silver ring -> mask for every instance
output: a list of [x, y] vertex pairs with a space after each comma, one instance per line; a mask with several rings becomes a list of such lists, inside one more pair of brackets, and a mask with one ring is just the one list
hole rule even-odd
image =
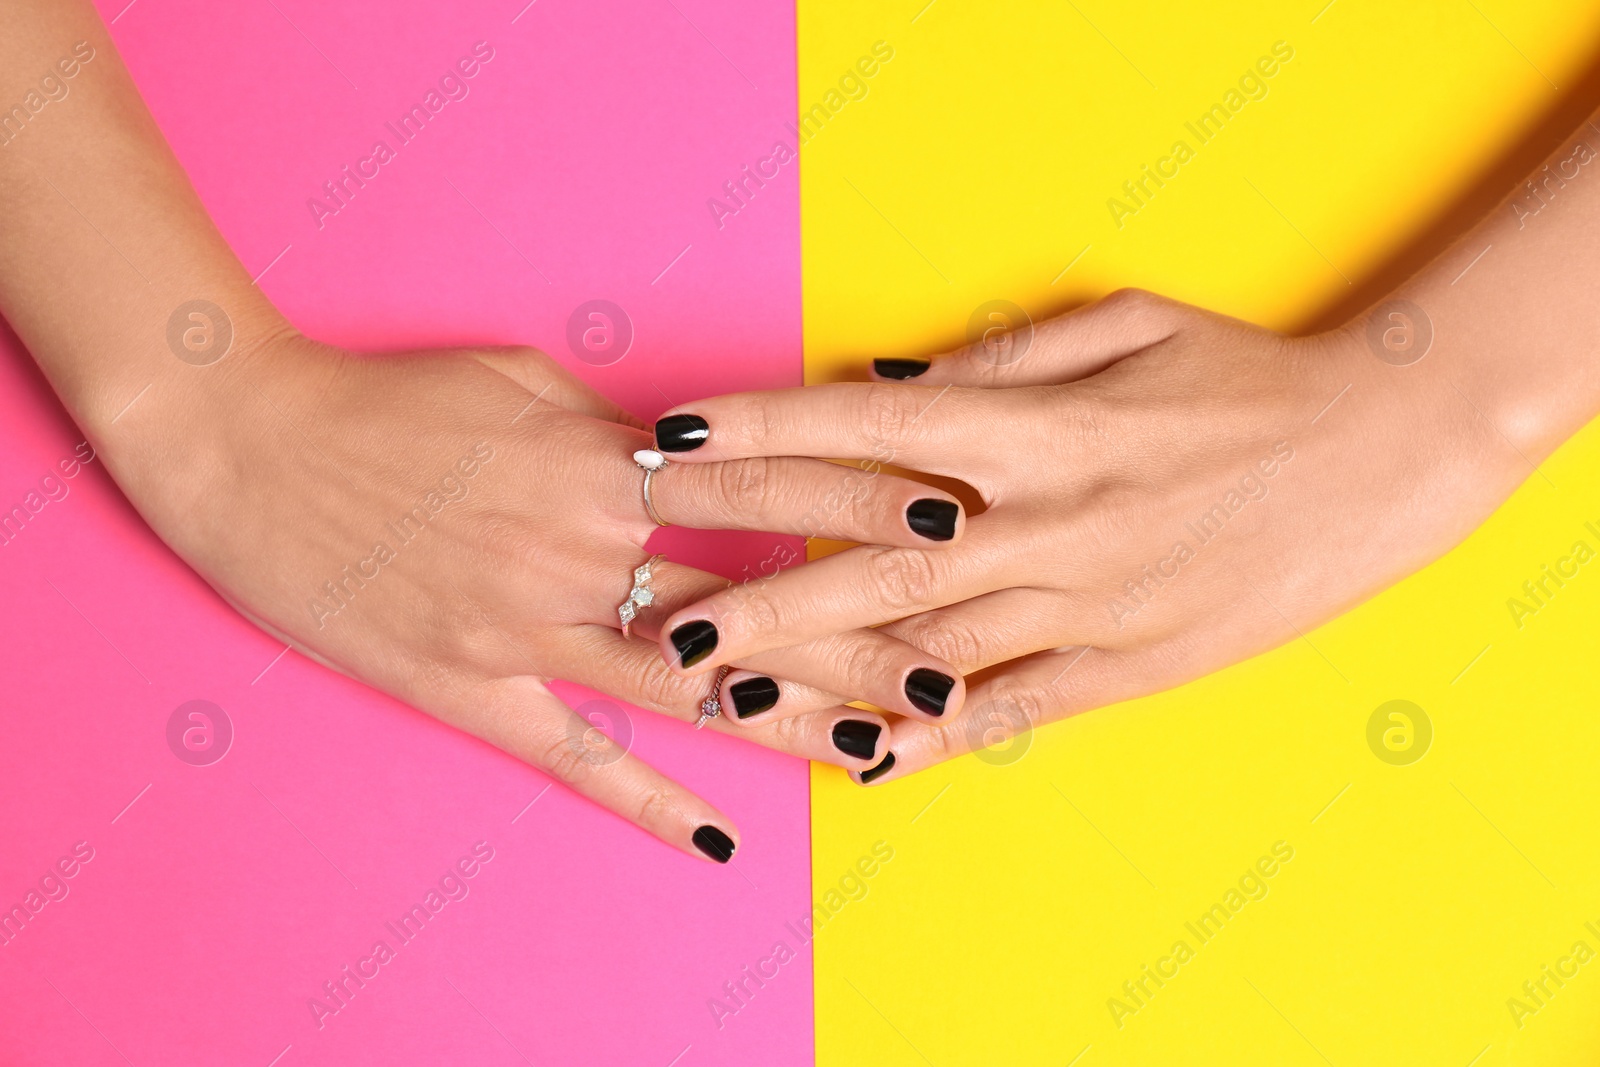
[[725, 665], [719, 668], [711, 693], [700, 705], [700, 716], [693, 726], [697, 730], [702, 728], [707, 722], [721, 714], [720, 690], [723, 682], [730, 671], [729, 667]]
[[671, 525], [659, 517], [654, 507], [651, 492], [651, 484], [654, 474], [668, 465], [668, 460], [661, 452], [651, 449], [641, 449], [633, 453], [634, 462], [644, 471], [643, 498], [645, 509], [650, 518], [659, 526], [665, 527]]
[[619, 605], [618, 610], [623, 636], [630, 637], [631, 622], [637, 617], [639, 609], [651, 605], [654, 600], [654, 594], [651, 584], [653, 578], [652, 569], [656, 564], [665, 561], [666, 557], [660, 553], [652, 556], [633, 570], [633, 585], [626, 600]]

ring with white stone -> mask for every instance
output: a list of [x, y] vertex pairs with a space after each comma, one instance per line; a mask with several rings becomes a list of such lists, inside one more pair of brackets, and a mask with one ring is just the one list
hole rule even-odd
[[721, 714], [720, 689], [730, 669], [727, 665], [720, 667], [710, 694], [702, 703], [700, 707], [700, 715], [693, 727], [698, 730], [703, 727], [707, 722]]
[[653, 578], [652, 569], [656, 564], [665, 561], [666, 557], [657, 553], [633, 570], [633, 584], [628, 597], [617, 609], [624, 637], [631, 637], [631, 623], [637, 617], [639, 610], [652, 604], [654, 600], [654, 593], [651, 584]]
[[655, 473], [669, 464], [664, 454], [652, 449], [643, 449], [633, 452], [633, 458], [637, 465], [644, 470], [643, 497], [645, 509], [650, 518], [659, 526], [668, 527], [669, 523], [660, 518], [654, 507], [651, 492], [651, 482]]

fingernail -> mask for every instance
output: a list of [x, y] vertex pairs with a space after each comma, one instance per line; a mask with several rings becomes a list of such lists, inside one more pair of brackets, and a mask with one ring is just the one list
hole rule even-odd
[[894, 767], [896, 760], [895, 754], [891, 750], [878, 765], [859, 774], [861, 785], [869, 784], [889, 771]]
[[877, 741], [882, 731], [880, 724], [867, 721], [846, 719], [835, 724], [832, 730], [832, 737], [835, 747], [847, 755], [864, 760], [871, 758], [875, 752]]
[[913, 502], [906, 511], [908, 524], [913, 531], [926, 538], [937, 541], [949, 541], [954, 537], [959, 508], [957, 504], [939, 499], [925, 498]]
[[881, 358], [873, 360], [873, 370], [881, 377], [897, 380], [903, 380], [918, 376], [925, 372], [930, 367], [930, 361], [911, 358]]
[[[947, 699], [954, 685], [954, 679], [940, 672], [925, 668], [914, 669], [907, 677], [904, 688], [908, 698], [916, 708], [931, 715], [938, 716], [943, 715]], [[716, 644], [713, 634], [712, 648]], [[676, 643], [677, 637], [676, 631], [673, 636]]]
[[655, 425], [655, 435], [658, 448], [664, 452], [679, 453], [696, 449], [706, 442], [709, 432], [708, 422], [699, 416], [688, 414], [678, 414], [659, 419]]
[[780, 691], [777, 683], [769, 677], [759, 676], [740, 681], [730, 686], [729, 690], [737, 717], [742, 720], [770, 709], [779, 701]]
[[718, 863], [727, 864], [736, 849], [731, 838], [716, 826], [704, 825], [697, 829], [692, 836], [693, 843], [701, 852]]
[[[686, 668], [695, 666], [713, 652], [717, 646], [719, 638], [715, 625], [705, 620], [694, 620], [678, 627], [671, 632], [670, 639], [679, 653], [681, 665]], [[945, 678], [928, 670], [926, 673], [941, 678]], [[909, 693], [911, 684], [908, 679], [907, 688]]]

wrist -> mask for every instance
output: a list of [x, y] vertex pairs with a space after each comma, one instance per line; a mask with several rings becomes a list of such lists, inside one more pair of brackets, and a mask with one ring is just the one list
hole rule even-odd
[[[1407, 285], [1324, 336], [1338, 353], [1339, 373], [1351, 388], [1343, 401], [1359, 412], [1344, 448], [1391, 452], [1393, 484], [1411, 486], [1409, 491], [1437, 496], [1440, 507], [1475, 522], [1504, 499], [1571, 430], [1561, 431], [1543, 399], [1545, 383], [1526, 368], [1508, 367], [1493, 331], [1465, 305], [1424, 285]], [[1328, 430], [1338, 423], [1330, 416]]]
[[1458, 409], [1498, 439], [1500, 447], [1526, 474], [1529, 464], [1537, 464], [1585, 424], [1600, 407], [1600, 367], [1593, 358], [1592, 326], [1600, 323], [1592, 314], [1569, 308], [1566, 315], [1532, 314], [1522, 297], [1505, 293], [1469, 295], [1441, 281], [1442, 273], [1436, 269], [1396, 292], [1348, 324], [1345, 331], [1372, 353], [1383, 387], [1415, 391], [1447, 411]]
[[252, 360], [254, 352], [297, 334], [275, 307], [253, 288], [242, 294], [200, 287], [162, 285], [135, 304], [113, 308], [93, 330], [29, 346], [75, 420], [90, 436], [113, 442], [145, 421], [141, 414], [155, 407], [171, 418], [192, 394], [228, 374], [230, 368]]
[[[82, 426], [127, 496], [154, 522], [153, 511], [190, 516], [220, 491], [239, 487], [241, 466], [261, 461], [266, 450], [279, 450], [300, 434], [301, 419], [335, 372], [343, 353], [302, 336], [277, 315], [252, 318], [228, 316], [226, 324], [201, 308], [199, 319], [185, 320], [185, 328], [195, 331], [184, 350], [193, 363], [165, 352], [165, 361], [121, 412], [84, 421]], [[219, 345], [231, 340], [224, 352]]]

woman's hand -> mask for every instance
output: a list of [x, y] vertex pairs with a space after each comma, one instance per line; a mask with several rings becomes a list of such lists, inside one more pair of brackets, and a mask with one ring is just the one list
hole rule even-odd
[[[641, 472], [630, 455], [650, 442], [640, 425], [532, 349], [475, 349], [372, 358], [352, 355], [287, 332], [255, 329], [259, 342], [208, 367], [178, 364], [127, 415], [94, 435], [109, 469], [154, 529], [240, 611], [305, 654], [499, 746], [684, 850], [726, 861], [738, 838], [727, 817], [619, 748], [563, 705], [546, 687], [551, 678], [572, 680], [681, 719], [697, 718], [709, 680], [676, 676], [663, 666], [652, 641], [620, 634], [617, 610], [655, 525], [643, 509]], [[815, 459], [673, 466], [656, 474], [652, 496], [663, 519], [689, 526], [818, 533], [899, 544], [943, 545], [914, 530], [906, 512], [919, 500], [954, 501], [913, 482], [884, 477], [840, 495], [851, 471]], [[710, 724], [796, 755], [862, 769], [879, 762], [888, 742], [881, 716], [839, 707], [835, 696], [824, 709], [733, 727], [722, 717]], [[656, 602], [635, 625], [648, 634], [672, 608], [729, 585], [718, 577], [668, 563], [655, 567]], [[781, 649], [747, 660], [758, 670], [831, 684], [854, 697], [872, 697], [827, 661], [825, 642], [812, 649]], [[919, 667], [955, 669], [889, 637], [870, 633], [859, 639]]]
[[[965, 538], [946, 552], [881, 546], [852, 548], [744, 589], [722, 592], [677, 611], [667, 620], [661, 655], [682, 674], [832, 632], [870, 625], [949, 661], [965, 673], [999, 667], [969, 690], [965, 718], [934, 725], [898, 720], [893, 729], [892, 760], [866, 774], [866, 781], [899, 776], [1054, 718], [1175, 685], [1295, 638], [1440, 555], [1464, 537], [1532, 471], [1527, 461], [1451, 380], [1451, 366], [1440, 358], [1404, 367], [1375, 357], [1364, 319], [1332, 334], [1295, 339], [1130, 289], [996, 344], [979, 344], [932, 361], [878, 361], [878, 382], [719, 397], [682, 407], [663, 417], [704, 419], [706, 448], [681, 457], [891, 457], [896, 465], [961, 480], [975, 489], [988, 509], [969, 515]], [[671, 633], [714, 625], [716, 653], [691, 668], [681, 665]]]
[[[89, 0], [32, 0], [8, 6], [0, 70], [50, 70], [73, 41], [74, 105], [0, 152], [0, 198], [9, 208], [0, 247], [0, 308], [125, 492], [158, 533], [238, 608], [309, 656], [386, 690], [541, 767], [682, 849], [726, 860], [737, 836], [717, 812], [618, 749], [561, 705], [545, 686], [551, 676], [568, 678], [684, 719], [695, 716], [711, 685], [670, 675], [647, 640], [622, 638], [617, 613], [654, 526], [642, 506], [642, 473], [629, 457], [650, 440], [640, 426], [532, 350], [462, 350], [369, 360], [304, 340], [288, 326], [217, 232], [141, 100]], [[963, 518], [948, 493], [807, 460], [670, 467], [652, 477], [656, 508], [665, 521], [692, 526], [764, 530], [938, 548], [959, 543]], [[887, 751], [883, 718], [838, 706], [840, 693], [930, 719], [901, 684], [921, 671], [941, 677], [947, 706], [958, 707], [963, 690], [955, 668], [886, 635], [868, 631], [753, 656], [720, 693], [747, 737], [797, 755], [869, 768]], [[633, 625], [652, 636], [663, 612], [728, 585], [723, 579], [668, 564], [657, 569], [656, 601]]]

